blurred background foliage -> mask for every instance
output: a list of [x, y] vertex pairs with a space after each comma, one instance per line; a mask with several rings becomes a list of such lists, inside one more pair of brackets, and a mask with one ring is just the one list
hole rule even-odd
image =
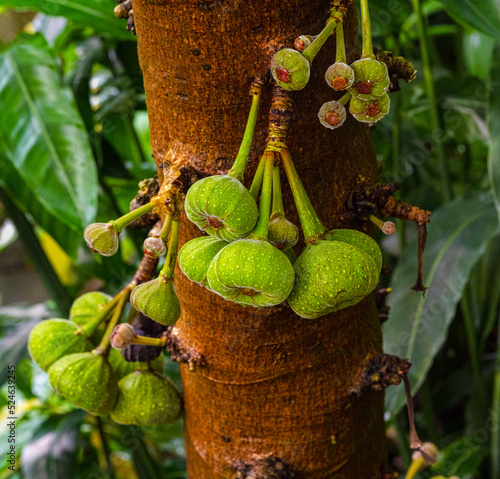
[[[106, 221], [125, 213], [141, 179], [154, 176], [156, 168], [151, 156], [144, 92], [137, 58], [136, 40], [113, 15], [114, 1], [0, 0], [2, 41], [0, 52], [0, 261], [0, 357], [2, 365], [17, 364], [17, 471], [11, 474], [4, 460], [0, 466], [0, 478], [185, 478], [185, 463], [181, 421], [165, 427], [145, 428], [119, 426], [107, 418], [89, 417], [52, 392], [46, 375], [30, 360], [25, 346], [30, 328], [46, 317], [67, 317], [72, 300], [85, 291], [99, 289], [114, 295], [134, 272], [141, 253], [139, 236], [122, 234], [120, 253], [106, 260], [89, 252], [82, 239], [83, 228], [92, 221]], [[416, 275], [416, 229], [397, 221], [398, 235], [380, 239], [389, 273], [381, 278], [384, 285], [394, 288], [388, 300], [390, 318], [384, 325], [384, 351], [411, 359], [410, 379], [416, 396], [416, 421], [421, 436], [436, 443], [440, 450], [438, 464], [414, 477], [500, 478], [500, 355], [499, 351], [500, 257], [499, 219], [500, 207], [500, 55], [500, 3], [495, 0], [370, 0], [375, 45], [411, 60], [418, 70], [417, 80], [392, 96], [391, 113], [372, 131], [383, 181], [403, 183], [398, 197], [433, 212], [424, 260], [424, 282], [429, 288], [425, 296], [410, 290]], [[403, 391], [401, 387], [387, 390], [387, 425], [391, 465], [404, 477], [411, 461]], [[7, 369], [0, 370], [0, 401], [2, 423], [7, 415]], [[177, 365], [166, 360], [166, 372], [181, 387]], [[8, 451], [7, 432], [0, 435], [0, 456]], [[43, 283], [45, 290], [35, 294]]]

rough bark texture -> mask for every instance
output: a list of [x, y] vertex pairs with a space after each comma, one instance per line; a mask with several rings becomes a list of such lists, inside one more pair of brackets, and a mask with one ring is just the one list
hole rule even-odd
[[[385, 460], [383, 393], [370, 391], [356, 398], [348, 394], [367, 359], [381, 353], [381, 332], [373, 294], [355, 306], [316, 320], [303, 320], [286, 306], [264, 309], [245, 308], [229, 303], [184, 278], [177, 270], [176, 286], [184, 312], [177, 324], [182, 341], [202, 352], [207, 365], [192, 372], [182, 365], [185, 405], [185, 430], [189, 479], [291, 477], [312, 479], [333, 478], [378, 479]], [[322, 0], [252, 0], [177, 1], [171, 0], [132, 0], [149, 111], [153, 154], [161, 172], [171, 162], [187, 162], [205, 174], [226, 173], [235, 158], [243, 133], [250, 104], [249, 87], [256, 74], [265, 74], [275, 48], [292, 45], [298, 34], [318, 34], [326, 20], [328, 3]], [[335, 131], [321, 127], [316, 116], [321, 105], [336, 96], [322, 78], [328, 65], [334, 62], [334, 39], [329, 40], [314, 62], [310, 84], [305, 90], [293, 93], [296, 118], [291, 127], [288, 142], [297, 169], [322, 221], [329, 227], [360, 227], [342, 222], [342, 209], [347, 195], [360, 178], [375, 178], [377, 167], [367, 128], [351, 120]], [[250, 163], [252, 173], [265, 144], [271, 85], [266, 86]], [[281, 459], [278, 470], [285, 464], [292, 472], [265, 472], [267, 461], [257, 474], [256, 459], [270, 456]], [[200, 234], [184, 217], [181, 244]], [[356, 37], [357, 21], [351, 7], [347, 29], [348, 45]], [[285, 207], [289, 218], [298, 222], [288, 188], [283, 186]]]

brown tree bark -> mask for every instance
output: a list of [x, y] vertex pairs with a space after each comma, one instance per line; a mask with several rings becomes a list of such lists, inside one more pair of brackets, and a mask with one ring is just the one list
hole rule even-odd
[[[386, 456], [383, 416], [383, 393], [368, 392], [358, 397], [348, 394], [367, 359], [381, 353], [381, 332], [373, 294], [357, 305], [316, 320], [305, 320], [295, 315], [286, 305], [264, 309], [245, 308], [225, 301], [176, 273], [176, 286], [184, 312], [177, 324], [181, 340], [204, 355], [207, 364], [193, 372], [182, 365], [185, 407], [185, 432], [189, 479], [292, 477], [312, 479], [333, 478], [380, 479]], [[161, 175], [173, 163], [188, 163], [206, 175], [227, 172], [236, 156], [250, 106], [249, 88], [256, 75], [267, 72], [274, 49], [291, 45], [299, 34], [318, 34], [327, 18], [328, 2], [321, 0], [258, 0], [250, 1], [232, 0], [132, 0], [150, 121], [153, 154]], [[360, 179], [376, 178], [377, 167], [368, 129], [349, 119], [343, 127], [334, 131], [321, 127], [316, 116], [321, 104], [336, 97], [322, 77], [328, 65], [334, 62], [334, 39], [330, 39], [313, 63], [311, 81], [305, 90], [293, 93], [295, 118], [290, 129], [288, 144], [300, 176], [322, 221], [329, 227], [361, 227], [343, 222], [342, 211], [347, 194]], [[265, 145], [271, 83], [265, 90], [249, 167], [252, 172]], [[271, 471], [272, 460], [258, 473], [259, 458], [278, 458], [295, 474]], [[351, 46], [357, 33], [357, 19], [352, 6], [347, 19], [347, 43]], [[181, 244], [199, 233], [196, 227], [183, 219]], [[298, 223], [289, 190], [284, 186], [284, 202], [288, 217]]]

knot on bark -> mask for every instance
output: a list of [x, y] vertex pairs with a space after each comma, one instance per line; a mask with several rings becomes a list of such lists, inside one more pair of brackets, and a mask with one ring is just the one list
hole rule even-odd
[[233, 479], [293, 479], [296, 477], [295, 473], [288, 464], [278, 457], [273, 456], [269, 456], [264, 458], [257, 458], [248, 463], [238, 462], [234, 466], [237, 472]]
[[196, 367], [201, 367], [207, 365], [204, 356], [198, 351], [188, 346], [184, 343], [179, 335], [179, 329], [174, 326], [168, 326], [163, 336], [166, 340], [166, 349], [169, 353], [172, 361], [188, 364], [191, 371], [195, 371]]
[[[130, 211], [134, 211], [136, 209], [149, 203], [153, 197], [157, 195], [160, 189], [160, 184], [157, 177], [145, 179], [139, 182], [139, 191], [130, 204]], [[151, 212], [149, 212], [132, 222], [129, 226], [134, 229], [138, 230], [153, 227], [158, 220], [160, 219], [158, 215]]]
[[350, 395], [358, 395], [363, 392], [369, 390], [380, 391], [392, 385], [399, 385], [408, 372], [412, 364], [406, 359], [402, 359], [396, 356], [385, 354], [381, 354], [373, 359], [369, 360], [358, 382], [350, 391]]

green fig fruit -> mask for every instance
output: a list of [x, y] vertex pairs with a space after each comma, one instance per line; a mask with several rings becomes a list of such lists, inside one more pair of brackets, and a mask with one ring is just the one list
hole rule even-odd
[[258, 215], [258, 209], [254, 198], [239, 180], [227, 175], [221, 175], [204, 178], [193, 184], [186, 195], [185, 208], [187, 217], [201, 229], [213, 236], [227, 241], [231, 241], [248, 236], [256, 224]]
[[94, 223], [87, 226], [84, 231], [84, 237], [88, 246], [93, 252], [106, 256], [112, 256], [117, 252], [119, 245], [119, 233], [114, 230], [112, 225], [108, 223]]
[[291, 248], [297, 244], [299, 237], [299, 232], [297, 226], [281, 215], [278, 215], [270, 219], [268, 227], [268, 239], [271, 244], [282, 251], [286, 249]]
[[250, 305], [256, 307], [274, 306], [284, 301], [292, 289], [294, 282], [294, 273], [292, 265], [284, 253], [265, 241], [250, 239], [244, 239], [232, 243], [222, 249], [214, 258], [209, 267], [207, 277], [207, 288], [220, 295], [225, 299], [244, 305]]
[[135, 287], [131, 294], [130, 301], [134, 308], [155, 321], [165, 326], [173, 324], [179, 319], [181, 312], [180, 303], [174, 289], [173, 281], [166, 279], [164, 275], [160, 273], [159, 277], [150, 281], [141, 284]]
[[49, 368], [49, 381], [53, 388], [60, 394], [76, 406], [94, 415], [101, 415], [109, 413], [114, 407], [118, 394], [118, 382], [115, 374], [107, 359], [93, 352], [66, 355], [56, 362]]
[[358, 121], [368, 123], [376, 123], [388, 113], [390, 108], [390, 100], [388, 94], [382, 95], [382, 97], [365, 101], [356, 98], [352, 98], [350, 104], [350, 112]]
[[341, 62], [336, 62], [329, 67], [325, 73], [325, 79], [328, 85], [332, 88], [337, 91], [343, 91], [351, 88], [354, 83], [355, 79], [355, 75], [354, 71], [350, 66], [345, 63]]
[[365, 247], [357, 247], [342, 241], [332, 241], [322, 240], [314, 245], [308, 245], [294, 264], [296, 279], [295, 285], [287, 300], [289, 305], [299, 316], [310, 319], [318, 318], [327, 314], [347, 307], [356, 304], [374, 290], [377, 285], [380, 272], [380, 264], [376, 257], [364, 251]]
[[287, 90], [302, 90], [308, 83], [310, 75], [310, 65], [308, 60], [298, 51], [288, 48], [284, 48], [275, 54], [271, 62], [271, 70], [273, 77], [279, 86]]
[[89, 292], [78, 297], [73, 303], [70, 310], [70, 320], [77, 325], [85, 325], [99, 313], [105, 305], [109, 303], [113, 298], [105, 293], [99, 292]]
[[182, 409], [182, 403], [179, 391], [170, 379], [161, 374], [148, 370], [140, 369], [126, 376], [119, 381], [118, 386], [120, 391], [116, 405], [111, 413], [111, 417], [115, 422], [123, 424], [146, 425], [168, 424], [174, 421], [180, 416]]
[[64, 356], [69, 354], [90, 351], [93, 347], [89, 340], [79, 332], [78, 326], [68, 320], [55, 318], [40, 322], [31, 330], [28, 341], [28, 350], [33, 360], [39, 365], [42, 370], [47, 371], [51, 365]]
[[178, 263], [180, 268], [187, 277], [192, 281], [204, 286], [206, 282], [206, 278], [209, 265], [217, 253], [230, 243], [213, 237], [199, 237], [191, 240], [184, 244], [178, 255]]
[[[119, 380], [131, 373], [135, 371], [139, 368], [140, 364], [139, 362], [129, 362], [122, 356], [121, 351], [117, 349], [111, 348], [109, 352], [108, 360], [118, 380]], [[155, 371], [162, 373], [163, 371], [163, 356], [161, 355], [157, 357], [157, 358], [150, 362], [150, 367]]]
[[161, 238], [156, 236], [146, 238], [143, 244], [143, 253], [154, 259], [162, 257], [166, 255], [167, 249], [164, 242]]
[[334, 129], [339, 127], [343, 125], [345, 121], [346, 117], [346, 113], [345, 108], [342, 104], [337, 101], [330, 101], [323, 104], [318, 113], [319, 120], [322, 125], [330, 129]]
[[297, 259], [297, 256], [293, 248], [288, 248], [282, 251], [289, 260], [292, 265], [294, 264]]
[[363, 58], [351, 64], [355, 77], [354, 83], [349, 90], [353, 97], [362, 100], [368, 100], [381, 97], [387, 93], [390, 84], [390, 80], [386, 64], [371, 58]]

